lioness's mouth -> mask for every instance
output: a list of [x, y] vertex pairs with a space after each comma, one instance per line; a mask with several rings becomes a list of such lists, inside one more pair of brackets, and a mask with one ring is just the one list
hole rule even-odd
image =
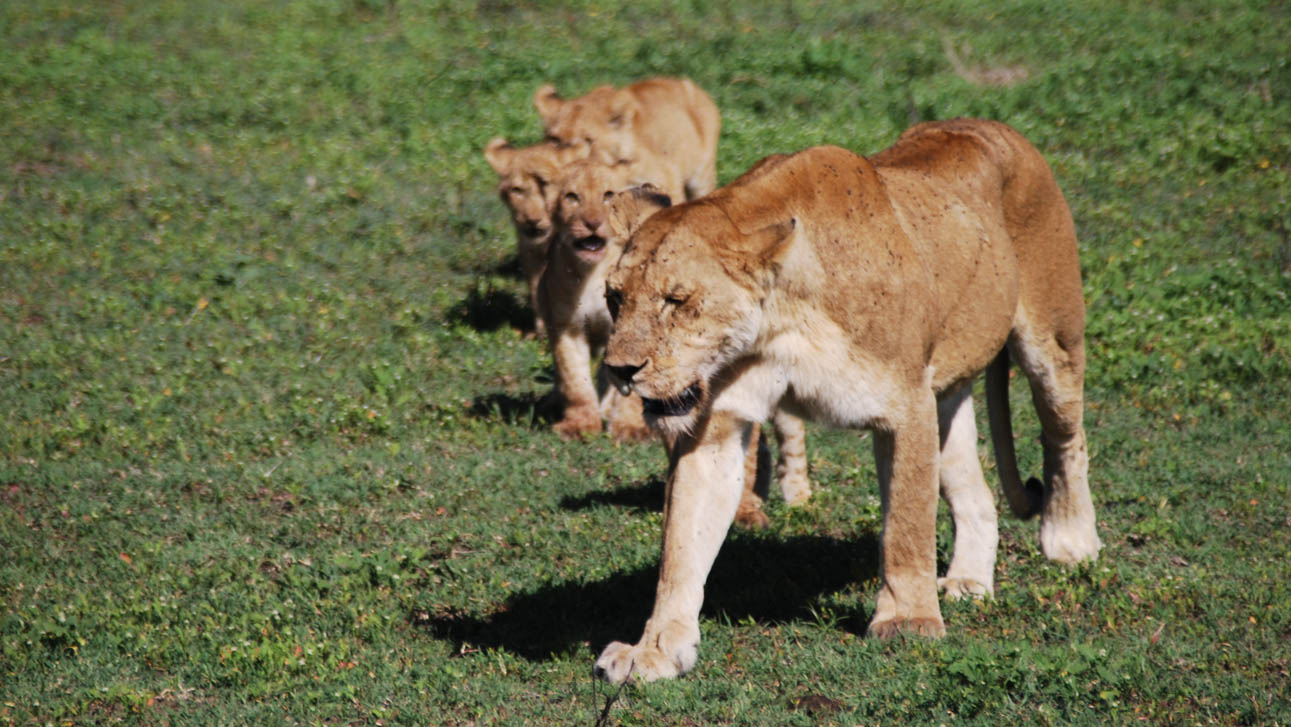
[[652, 399], [643, 397], [643, 408], [645, 413], [656, 416], [680, 416], [686, 414], [698, 404], [702, 397], [702, 388], [697, 381], [674, 397], [666, 399]]

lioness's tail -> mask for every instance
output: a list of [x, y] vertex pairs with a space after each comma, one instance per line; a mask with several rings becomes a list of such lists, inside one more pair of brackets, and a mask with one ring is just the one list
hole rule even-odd
[[985, 375], [985, 387], [989, 424], [996, 457], [997, 468], [1005, 496], [1013, 513], [1023, 519], [1030, 518], [1041, 510], [1043, 503], [1043, 487], [1037, 478], [1031, 478], [1023, 486], [1018, 470], [1012, 430], [1008, 390], [1009, 358], [1006, 346], [987, 367]]

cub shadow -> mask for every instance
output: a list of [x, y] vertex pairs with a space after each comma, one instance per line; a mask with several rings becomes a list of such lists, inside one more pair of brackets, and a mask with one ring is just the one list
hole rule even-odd
[[467, 411], [471, 417], [483, 420], [500, 420], [510, 425], [526, 426], [530, 428], [544, 428], [559, 420], [563, 414], [563, 401], [553, 390], [543, 394], [534, 393], [512, 394], [501, 392], [485, 394], [474, 397]]
[[665, 481], [659, 477], [650, 477], [644, 481], [607, 490], [590, 492], [577, 497], [565, 496], [558, 505], [563, 509], [574, 511], [585, 510], [605, 506], [616, 506], [640, 513], [653, 512], [661, 512], [665, 493]]
[[446, 319], [451, 323], [461, 324], [481, 332], [490, 332], [506, 326], [528, 333], [534, 331], [535, 315], [531, 308], [512, 291], [495, 289], [492, 285], [481, 286], [478, 284], [467, 292], [465, 298], [450, 308], [446, 314]]
[[[611, 640], [636, 641], [651, 611], [657, 577], [657, 565], [591, 582], [552, 584], [532, 593], [515, 595], [486, 617], [414, 608], [408, 621], [436, 638], [452, 641], [459, 651], [469, 647], [502, 649], [530, 660], [543, 660], [590, 643], [595, 652]], [[877, 576], [878, 540], [871, 534], [855, 540], [810, 536], [771, 540], [765, 536], [733, 534], [723, 547], [706, 583], [703, 614], [735, 622], [749, 619], [766, 625], [813, 618], [811, 608], [818, 597]], [[857, 612], [845, 615], [839, 625], [850, 631], [863, 634], [869, 614]]]

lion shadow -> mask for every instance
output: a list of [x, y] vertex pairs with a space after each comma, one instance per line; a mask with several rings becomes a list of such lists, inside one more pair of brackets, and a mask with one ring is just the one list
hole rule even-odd
[[514, 426], [525, 426], [531, 428], [544, 428], [559, 420], [563, 413], [563, 402], [553, 390], [545, 393], [530, 392], [517, 394], [502, 392], [489, 393], [473, 397], [467, 409], [469, 415], [474, 418], [484, 420], [499, 420]]
[[[436, 638], [453, 642], [456, 652], [471, 649], [501, 649], [533, 661], [543, 660], [589, 645], [596, 651], [613, 639], [633, 641], [638, 637], [653, 605], [658, 566], [650, 566], [592, 581], [550, 584], [531, 593], [514, 595], [485, 617], [413, 607], [408, 622]], [[722, 549], [706, 583], [703, 615], [732, 622], [751, 620], [766, 625], [814, 619], [812, 608], [819, 597], [878, 576], [878, 540], [874, 534], [848, 539], [819, 536], [776, 538], [755, 534], [733, 533]], [[863, 634], [869, 615], [858, 611], [840, 615], [839, 628]]]
[[594, 491], [577, 497], [567, 496], [561, 499], [559, 506], [564, 510], [578, 511], [608, 506], [618, 507], [630, 512], [645, 513], [662, 511], [665, 489], [665, 481], [659, 477], [651, 477], [643, 481], [606, 490]]
[[506, 326], [527, 333], [532, 333], [535, 329], [535, 314], [529, 305], [512, 291], [495, 288], [492, 284], [481, 286], [478, 282], [467, 293], [465, 297], [447, 311], [446, 318], [448, 322], [467, 326], [479, 332], [490, 332]]

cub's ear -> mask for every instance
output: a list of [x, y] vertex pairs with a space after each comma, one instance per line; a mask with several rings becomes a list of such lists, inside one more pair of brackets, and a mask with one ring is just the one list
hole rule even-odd
[[536, 90], [533, 100], [533, 104], [545, 127], [549, 129], [558, 113], [563, 101], [557, 93], [554, 85], [547, 83], [542, 85]]
[[640, 107], [635, 97], [626, 89], [620, 89], [615, 94], [609, 105], [609, 114], [607, 123], [612, 130], [631, 130]]
[[618, 192], [609, 204], [609, 221], [613, 235], [619, 240], [627, 240], [640, 226], [646, 219], [659, 210], [671, 206], [671, 199], [654, 185], [649, 183]]
[[560, 166], [565, 166], [589, 157], [592, 150], [591, 146], [585, 142], [580, 142], [568, 145], [564, 145], [553, 142], [549, 142], [553, 147], [557, 162]]
[[483, 152], [486, 159], [495, 172], [501, 175], [506, 173], [515, 150], [504, 137], [495, 137], [486, 144]]

